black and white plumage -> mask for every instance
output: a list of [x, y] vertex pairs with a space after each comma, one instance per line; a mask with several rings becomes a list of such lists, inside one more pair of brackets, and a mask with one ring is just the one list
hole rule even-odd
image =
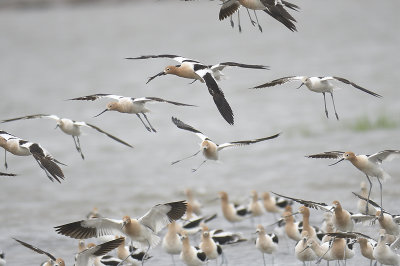
[[[358, 169], [365, 174], [370, 186], [367, 199], [369, 200], [372, 188], [372, 184], [371, 177], [376, 177], [378, 181], [380, 186], [380, 191], [381, 205], [382, 207], [382, 181], [390, 179], [390, 175], [381, 167], [382, 161], [390, 161], [396, 158], [400, 158], [400, 150], [384, 150], [371, 155], [357, 155], [353, 152], [349, 151], [350, 152], [334, 151], [326, 152], [305, 156], [311, 158], [317, 158], [337, 159], [338, 161], [330, 165], [334, 165], [344, 160], [348, 160]], [[366, 213], [368, 213], [368, 209], [366, 209]], [[368, 208], [368, 205], [365, 206]]]
[[[253, 10], [257, 23], [259, 29], [262, 33], [262, 29], [259, 23], [257, 15], [255, 10], [261, 10], [280, 22], [291, 31], [297, 31], [296, 27], [294, 23], [296, 21], [285, 8], [288, 8], [296, 11], [300, 10], [298, 6], [287, 1], [265, 0], [227, 0], [222, 2], [223, 3], [220, 9], [219, 16], [219, 20], [222, 20], [230, 16], [230, 17], [236, 12], [238, 12], [239, 33], [241, 31], [240, 20], [239, 16], [239, 10], [241, 6], [245, 7], [248, 10], [249, 9]], [[248, 13], [251, 21], [253, 25], [257, 24], [251, 19], [250, 13]]]
[[0, 121], [2, 123], [10, 122], [20, 120], [30, 119], [45, 118], [56, 120], [57, 124], [56, 128], [60, 128], [66, 135], [71, 135], [74, 141], [75, 146], [77, 150], [81, 155], [82, 159], [85, 159], [81, 149], [80, 141], [79, 137], [81, 134], [81, 127], [86, 127], [94, 129], [99, 132], [103, 134], [120, 143], [132, 148], [132, 146], [126, 142], [108, 133], [96, 126], [82, 121], [76, 121], [66, 118], [61, 118], [56, 115], [44, 114], [33, 114], [35, 115], [30, 115], [9, 119], [4, 120]]
[[0, 130], [0, 147], [3, 147], [5, 150], [5, 167], [8, 167], [6, 159], [6, 155], [7, 151], [15, 155], [20, 156], [27, 156], [32, 155], [39, 165], [45, 172], [48, 178], [52, 181], [56, 180], [61, 183], [60, 179], [64, 179], [64, 175], [61, 169], [57, 164], [63, 164], [52, 157], [52, 155], [43, 148], [40, 144], [27, 141], [12, 135], [4, 131]]
[[[128, 97], [110, 94], [95, 94], [91, 95], [69, 99], [72, 100], [79, 100], [92, 101], [103, 98], [107, 98], [117, 100], [117, 102], [112, 102], [108, 103], [106, 109], [99, 113], [96, 117], [102, 114], [107, 111], [116, 111], [121, 113], [136, 114], [143, 124], [148, 131], [157, 132], [150, 123], [146, 115], [146, 113], [151, 111], [146, 107], [146, 103], [151, 102], [162, 102], [171, 104], [179, 106], [190, 106], [194, 107], [195, 105], [186, 104], [178, 102], [166, 100], [161, 98], [155, 97], [142, 97], [138, 98]], [[146, 120], [148, 124], [147, 126], [140, 116], [140, 113]]]
[[206, 83], [208, 90], [212, 97], [220, 113], [227, 122], [232, 125], [234, 124], [233, 112], [222, 91], [217, 82], [223, 74], [221, 72], [225, 67], [230, 66], [254, 69], [268, 69], [268, 67], [263, 65], [254, 65], [231, 62], [225, 62], [214, 65], [208, 65], [200, 63], [199, 61], [183, 57], [178, 55], [163, 54], [161, 55], [147, 55], [131, 58], [125, 58], [128, 59], [135, 59], [166, 58], [174, 60], [180, 63], [180, 65], [172, 66], [168, 66], [161, 72], [149, 78], [148, 82], [159, 76], [170, 74], [176, 75], [180, 77], [198, 80], [203, 83]]
[[[171, 163], [174, 164], [188, 158], [192, 157], [196, 155], [201, 151], [205, 158], [202, 164], [209, 160], [218, 160], [219, 156], [218, 157], [218, 152], [228, 147], [234, 147], [253, 144], [259, 142], [272, 139], [278, 137], [281, 133], [276, 134], [271, 136], [257, 139], [240, 141], [234, 141], [221, 144], [217, 144], [212, 141], [205, 135], [201, 132], [189, 125], [174, 117], [172, 117], [172, 121], [178, 128], [192, 132], [196, 134], [202, 141], [200, 145], [200, 150], [193, 155], [177, 161]], [[192, 170], [195, 171], [199, 168]]]
[[75, 265], [76, 266], [92, 266], [96, 258], [99, 257], [103, 256], [116, 248], [124, 241], [124, 237], [122, 237], [97, 245], [92, 244], [92, 245], [89, 244], [87, 249], [84, 250], [77, 254]]
[[366, 89], [344, 78], [335, 76], [321, 77], [296, 76], [289, 76], [281, 78], [253, 87], [255, 89], [275, 86], [294, 81], [301, 81], [301, 85], [297, 88], [299, 88], [304, 85], [311, 91], [318, 93], [322, 93], [324, 97], [324, 104], [326, 117], [328, 117], [328, 110], [327, 112], [325, 93], [329, 93], [331, 96], [336, 118], [339, 119], [336, 109], [334, 100], [333, 95], [333, 90], [339, 87], [334, 84], [331, 81], [341, 82], [345, 84], [350, 85], [359, 90], [369, 94], [375, 97], [381, 98], [382, 96], [376, 93]]
[[94, 237], [98, 237], [106, 235], [124, 235], [128, 237], [141, 248], [144, 247], [150, 248], [156, 246], [160, 241], [160, 237], [157, 235], [159, 231], [172, 221], [182, 217], [186, 210], [186, 202], [182, 201], [154, 205], [145, 215], [138, 219], [132, 219], [128, 216], [124, 216], [123, 220], [118, 220], [106, 218], [96, 218], [74, 222], [58, 226], [55, 227], [57, 233], [77, 239], [85, 239]]

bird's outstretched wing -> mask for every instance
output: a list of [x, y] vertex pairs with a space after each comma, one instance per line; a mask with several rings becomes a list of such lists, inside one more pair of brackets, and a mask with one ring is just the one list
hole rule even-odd
[[51, 254], [39, 248], [22, 241], [15, 238], [12, 238], [16, 241], [22, 245], [40, 254], [43, 254], [49, 257], [51, 260], [55, 262], [56, 260], [56, 258]]
[[248, 145], [259, 142], [267, 140], [273, 139], [279, 136], [282, 133], [280, 133], [267, 137], [252, 140], [236, 141], [225, 143], [218, 145], [218, 150], [221, 150], [228, 147], [232, 147], [239, 146]]
[[177, 118], [173, 117], [172, 118], [172, 122], [179, 128], [185, 130], [190, 131], [194, 133], [203, 141], [210, 138], [208, 138], [208, 137], [198, 130], [187, 124], [186, 124]]
[[286, 196], [273, 192], [272, 193], [278, 196], [292, 200], [297, 202], [309, 208], [318, 209], [325, 211], [331, 211], [331, 208], [326, 203], [316, 202], [308, 200], [299, 199]]
[[117, 100], [124, 97], [124, 96], [115, 95], [111, 94], [95, 94], [91, 95], [85, 96], [69, 99], [70, 100], [82, 100], [93, 101], [102, 98], [106, 98], [117, 99]]
[[152, 207], [145, 215], [138, 219], [141, 223], [150, 228], [156, 233], [157, 233], [167, 225], [173, 221], [181, 218], [184, 214], [186, 212], [187, 204], [185, 201], [179, 201], [175, 202], [171, 202], [163, 204], [158, 204]]
[[256, 89], [261, 88], [270, 87], [283, 84], [289, 82], [299, 80], [301, 80], [306, 77], [302, 76], [287, 76], [289, 77], [285, 77], [273, 80], [269, 82], [256, 86], [250, 89]]

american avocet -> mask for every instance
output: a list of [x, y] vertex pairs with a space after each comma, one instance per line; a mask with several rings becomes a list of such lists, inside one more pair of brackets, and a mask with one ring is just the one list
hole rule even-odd
[[[368, 204], [368, 208], [366, 207], [367, 203], [365, 200], [361, 199], [360, 198], [357, 202], [357, 208], [360, 213], [370, 215], [375, 215], [376, 211], [377, 211], [376, 208], [369, 203]], [[360, 195], [365, 198], [369, 197], [368, 196], [368, 193], [367, 186], [366, 182], [363, 181], [360, 183], [361, 189]], [[366, 210], [368, 210], [368, 213], [366, 213]]]
[[[293, 31], [297, 31], [296, 27], [293, 22], [297, 22], [285, 9], [285, 7], [289, 8], [293, 10], [298, 11], [299, 7], [296, 5], [285, 1], [265, 0], [267, 1], [259, 0], [229, 0], [223, 2], [219, 14], [219, 20], [223, 20], [229, 16], [231, 16], [237, 11], [239, 12], [239, 7], [243, 6], [254, 11], [254, 14], [260, 31], [262, 32], [262, 28], [259, 23], [258, 18], [256, 14], [256, 10], [261, 10], [265, 12], [275, 19], [280, 22], [290, 30]], [[241, 32], [239, 13], [238, 13], [239, 32]], [[255, 25], [254, 21], [250, 18], [250, 12], [249, 15], [250, 19], [253, 25]]]
[[[256, 232], [258, 235], [255, 245], [256, 247], [262, 254], [264, 266], [266, 265], [264, 254], [264, 253], [271, 254], [275, 253], [277, 251], [278, 245], [278, 237], [274, 234], [266, 234], [264, 227], [262, 225], [258, 225], [257, 228]], [[274, 257], [272, 254], [272, 264], [274, 264]]]
[[147, 247], [146, 254], [150, 248], [156, 246], [160, 241], [160, 237], [156, 234], [173, 220], [176, 220], [182, 217], [186, 210], [186, 203], [183, 201], [179, 201], [162, 204], [158, 204], [152, 207], [145, 215], [138, 219], [133, 219], [128, 216], [124, 216], [122, 220], [117, 220], [105, 218], [97, 218], [79, 221], [55, 227], [57, 233], [77, 239], [84, 239], [106, 235], [113, 235], [122, 234], [128, 236], [131, 240], [133, 242], [137, 243], [140, 248]]
[[86, 216], [87, 219], [96, 218], [101, 218], [102, 216], [99, 212], [97, 207], [94, 207]]
[[309, 208], [308, 208], [304, 205], [299, 208], [298, 212], [302, 214], [303, 218], [302, 223], [303, 221], [303, 230], [304, 230], [308, 231], [309, 235], [309, 237], [314, 238], [317, 240], [317, 230], [319, 229], [314, 226], [311, 226], [309, 221], [310, 215], [310, 213]]
[[285, 221], [285, 232], [289, 238], [294, 240], [297, 241], [301, 240], [302, 238], [301, 234], [303, 230], [303, 223], [302, 221], [298, 222], [296, 222], [295, 223], [293, 214], [291, 212], [285, 211], [282, 215], [282, 216]]
[[61, 183], [60, 179], [64, 179], [64, 175], [61, 169], [57, 164], [63, 164], [52, 157], [52, 155], [43, 148], [40, 144], [27, 141], [0, 130], [0, 147], [3, 147], [5, 150], [5, 167], [7, 167], [6, 155], [7, 151], [15, 155], [20, 156], [27, 156], [32, 155], [39, 165], [45, 172], [47, 176], [52, 182], [55, 180]]
[[161, 72], [149, 78], [148, 82], [159, 76], [170, 74], [185, 78], [194, 79], [206, 84], [209, 92], [212, 96], [215, 103], [220, 113], [227, 122], [232, 125], [234, 124], [234, 119], [232, 110], [217, 82], [223, 75], [221, 71], [226, 67], [230, 66], [254, 69], [268, 69], [268, 67], [263, 65], [253, 65], [230, 62], [225, 62], [214, 65], [205, 65], [195, 60], [182, 57], [178, 55], [172, 55], [164, 54], [162, 55], [148, 55], [132, 58], [125, 58], [128, 59], [139, 59], [162, 58], [168, 58], [176, 61], [180, 63], [180, 65], [173, 66], [173, 65], [168, 66]]
[[373, 251], [373, 255], [378, 262], [385, 265], [392, 265], [399, 266], [400, 264], [400, 255], [396, 254], [394, 250], [395, 247], [399, 248], [398, 247], [398, 241], [395, 242], [390, 246], [386, 244], [386, 234], [385, 229], [380, 229], [379, 234], [378, 242], [376, 246]]
[[182, 251], [180, 255], [181, 260], [187, 265], [190, 266], [199, 266], [203, 265], [207, 262], [207, 258], [205, 253], [201, 250], [190, 245], [190, 243], [189, 238], [187, 234], [184, 230], [181, 232], [182, 244]]
[[248, 204], [248, 209], [250, 212], [252, 217], [259, 217], [263, 215], [265, 211], [264, 212], [264, 208], [262, 204], [259, 200], [258, 198], [258, 194], [256, 190], [252, 190], [251, 193], [251, 201], [249, 205]]
[[386, 233], [391, 235], [398, 236], [400, 233], [400, 227], [398, 223], [400, 223], [400, 216], [396, 215], [392, 215], [381, 211], [377, 211], [376, 214], [376, 216], [382, 229], [385, 229]]
[[71, 135], [74, 141], [75, 146], [77, 150], [81, 155], [82, 159], [85, 159], [81, 149], [80, 141], [79, 137], [81, 134], [81, 127], [88, 127], [96, 130], [101, 133], [102, 133], [111, 138], [123, 144], [132, 148], [132, 146], [124, 141], [106, 132], [98, 127], [88, 123], [81, 121], [76, 121], [66, 118], [61, 118], [55, 115], [41, 114], [34, 114], [36, 115], [31, 115], [10, 119], [0, 121], [2, 123], [8, 122], [25, 119], [47, 118], [56, 120], [57, 124], [56, 128], [60, 128], [66, 135]]
[[97, 259], [99, 264], [100, 262], [100, 258], [111, 251], [118, 247], [124, 240], [124, 238], [122, 237], [97, 245], [93, 243], [89, 243], [86, 249], [79, 253], [77, 255], [75, 266], [86, 266], [93, 265]]
[[[348, 152], [334, 151], [317, 154], [307, 156], [305, 157], [312, 158], [317, 158], [340, 159], [335, 163], [330, 165], [334, 165], [344, 160], [350, 161], [354, 166], [365, 174], [370, 185], [368, 196], [369, 201], [370, 197], [372, 186], [372, 182], [369, 177], [376, 177], [380, 185], [380, 189], [381, 207], [382, 205], [382, 182], [390, 178], [390, 175], [384, 171], [380, 164], [385, 160], [389, 161], [395, 158], [400, 157], [400, 150], [384, 150], [371, 155], [356, 155], [352, 152]], [[368, 209], [366, 209], [366, 213], [368, 213]], [[368, 208], [368, 205], [365, 207]]]
[[263, 198], [263, 203], [264, 207], [267, 212], [275, 213], [279, 213], [285, 208], [289, 205], [293, 205], [293, 201], [285, 199], [281, 197], [271, 196], [269, 192], [265, 192], [262, 194]]
[[126, 238], [122, 237], [123, 241], [121, 242], [117, 248], [117, 255], [118, 259], [130, 265], [137, 265], [141, 264], [146, 260], [150, 258], [145, 252], [138, 249], [132, 246], [126, 246], [125, 243], [125, 239]]
[[57, 258], [51, 254], [37, 247], [31, 245], [15, 238], [13, 239], [22, 245], [40, 254], [46, 255], [49, 258], [48, 261], [47, 261], [40, 265], [42, 266], [65, 266], [65, 263], [63, 259], [59, 258]]
[[323, 222], [321, 226], [321, 231], [326, 232], [327, 232], [328, 228], [327, 224], [330, 223], [332, 223], [333, 226], [333, 222], [332, 220], [333, 214], [330, 212], [328, 211], [323, 213]]
[[306, 247], [302, 250], [304, 251], [299, 251], [302, 253], [306, 251], [307, 249], [311, 248], [312, 250], [319, 258], [327, 261], [329, 266], [329, 261], [335, 260], [334, 259], [330, 253], [330, 244], [327, 242], [320, 244], [318, 242], [315, 238], [309, 236]]
[[194, 198], [193, 193], [193, 192], [190, 188], [186, 188], [185, 191], [184, 191], [187, 198], [187, 201], [188, 209], [190, 208], [196, 215], [200, 215], [201, 213], [201, 208], [202, 206], [200, 202]]
[[354, 222], [352, 219], [351, 215], [347, 210], [343, 209], [339, 201], [335, 200], [334, 202], [333, 200], [334, 211], [332, 219], [333, 223], [337, 230], [339, 230], [343, 232], [349, 232], [353, 231], [354, 226]]
[[199, 245], [199, 247], [206, 255], [209, 260], [216, 260], [217, 266], [218, 264], [218, 256], [223, 256], [223, 251], [221, 246], [215, 243], [208, 230], [204, 230], [206, 231], [203, 231], [201, 237], [201, 241]]
[[234, 204], [229, 202], [228, 194], [224, 191], [219, 191], [218, 194], [221, 200], [221, 206], [223, 214], [226, 220], [234, 224], [237, 222], [241, 221], [250, 215], [249, 211], [248, 210], [245, 206], [235, 205]]
[[196, 156], [198, 153], [202, 152], [206, 159], [195, 169], [192, 169], [192, 171], [195, 171], [208, 160], [218, 160], [219, 151], [220, 151], [228, 147], [231, 147], [247, 145], [267, 140], [273, 139], [279, 136], [281, 133], [276, 134], [271, 136], [252, 140], [236, 141], [229, 142], [221, 144], [217, 144], [213, 142], [205, 135], [201, 132], [189, 125], [174, 117], [172, 117], [172, 122], [179, 128], [185, 130], [190, 131], [196, 134], [202, 141], [200, 145], [200, 150], [194, 154], [188, 157], [183, 158], [183, 159], [172, 162], [174, 164], [186, 159]]
[[5, 254], [1, 249], [0, 251], [0, 266], [5, 266], [6, 264]]
[[0, 176], [16, 176], [16, 174], [10, 173], [6, 173], [0, 172]]
[[372, 262], [376, 259], [375, 258], [373, 255], [373, 250], [376, 244], [377, 244], [376, 241], [370, 239], [368, 238], [360, 237], [357, 239], [357, 243], [359, 243], [362, 256], [370, 260], [370, 266], [372, 266]]
[[285, 77], [274, 80], [258, 86], [252, 88], [261, 88], [274, 86], [283, 84], [289, 82], [299, 80], [302, 82], [300, 86], [297, 89], [304, 85], [306, 85], [308, 89], [314, 92], [322, 93], [324, 97], [324, 104], [326, 116], [328, 117], [328, 110], [327, 112], [325, 93], [329, 93], [331, 96], [335, 113], [337, 119], [339, 119], [336, 109], [333, 96], [333, 89], [339, 88], [329, 81], [333, 81], [331, 80], [339, 81], [346, 84], [350, 85], [356, 88], [373, 96], [381, 98], [382, 96], [376, 93], [366, 89], [344, 78], [332, 76], [333, 77], [318, 77], [296, 76], [288, 76], [290, 77]]
[[[194, 105], [186, 104], [167, 100], [155, 97], [144, 97], [138, 98], [128, 97], [110, 94], [94, 94], [91, 95], [69, 99], [72, 100], [80, 100], [93, 101], [102, 98], [108, 98], [117, 100], [117, 102], [112, 102], [108, 103], [105, 110], [94, 117], [96, 117], [102, 114], [107, 111], [116, 111], [122, 113], [132, 114], [136, 114], [147, 130], [150, 131], [157, 132], [150, 123], [146, 115], [147, 112], [150, 112], [146, 105], [147, 102], [163, 102], [179, 106], [190, 106], [194, 107]], [[145, 124], [140, 115], [140, 114], [147, 120], [148, 125]]]
[[187, 234], [195, 234], [201, 231], [201, 227], [206, 223], [216, 218], [217, 214], [208, 215], [204, 216], [198, 216], [192, 213], [189, 206], [187, 209], [185, 216], [184, 216], [180, 219], [184, 221], [182, 222], [184, 223], [177, 225], [181, 227], [181, 229], [185, 230]]
[[313, 261], [317, 259], [317, 256], [313, 250], [307, 248], [307, 242], [309, 238], [308, 231], [304, 230], [301, 234], [301, 238], [297, 243], [295, 247], [295, 254], [296, 258], [302, 262], [304, 266], [306, 262]]
[[329, 233], [333, 233], [337, 231], [333, 223], [333, 221], [330, 221], [326, 223], [326, 227], [325, 229], [327, 230], [323, 231], [324, 235], [321, 240], [322, 243], [327, 242], [331, 240], [331, 235], [330, 237]]
[[173, 262], [173, 265], [175, 265], [174, 255], [177, 255], [181, 253], [182, 249], [182, 242], [178, 231], [178, 227], [174, 220], [167, 227], [168, 229], [162, 241], [162, 249], [167, 253], [171, 255], [171, 258]]

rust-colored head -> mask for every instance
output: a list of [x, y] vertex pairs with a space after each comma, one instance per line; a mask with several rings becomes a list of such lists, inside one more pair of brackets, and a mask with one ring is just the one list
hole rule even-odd
[[221, 200], [226, 201], [228, 200], [228, 195], [225, 191], [221, 191], [219, 192], [218, 193], [218, 194], [221, 199]]
[[350, 160], [350, 161], [355, 159], [356, 157], [356, 155], [352, 152], [346, 152], [343, 154], [343, 158], [346, 160]]
[[256, 226], [258, 227], [257, 228], [256, 233], [263, 234], [265, 234], [265, 230], [263, 226], [260, 224]]
[[65, 263], [63, 259], [59, 258], [56, 259], [56, 264], [54, 265], [58, 266], [56, 265], [61, 266], [65, 266]]
[[309, 208], [308, 208], [305, 206], [301, 206], [298, 211], [300, 213], [304, 216], [302, 217], [309, 217], [310, 213]]
[[178, 71], [178, 67], [176, 66], [170, 65], [164, 68], [164, 73], [167, 74], [174, 74], [175, 74], [175, 76]]

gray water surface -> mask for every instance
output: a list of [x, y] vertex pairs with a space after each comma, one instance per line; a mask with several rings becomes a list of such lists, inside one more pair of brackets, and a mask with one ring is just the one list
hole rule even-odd
[[[40, 143], [58, 160], [69, 166], [63, 168], [66, 178], [62, 184], [51, 183], [33, 159], [8, 155], [9, 172], [18, 173], [17, 177], [0, 177], [0, 248], [5, 251], [8, 265], [37, 265], [46, 258], [28, 250], [14, 241], [12, 237], [28, 242], [65, 259], [68, 265], [72, 265], [78, 241], [55, 234], [54, 226], [82, 219], [95, 206], [106, 217], [119, 219], [124, 215], [139, 217], [155, 204], [184, 198], [183, 188], [192, 188], [205, 203], [204, 213], [217, 212], [219, 216], [209, 227], [232, 231], [233, 227], [222, 218], [218, 201], [211, 201], [221, 189], [227, 191], [233, 199], [247, 204], [252, 189], [259, 191], [275, 191], [286, 195], [329, 203], [338, 199], [347, 210], [356, 211], [356, 201], [350, 191], [359, 191], [359, 183], [366, 178], [348, 162], [328, 167], [332, 161], [307, 159], [304, 155], [332, 150], [351, 150], [357, 153], [369, 154], [386, 149], [399, 149], [400, 129], [399, 81], [400, 45], [398, 1], [294, 1], [301, 7], [300, 12], [291, 12], [297, 20], [298, 33], [292, 33], [267, 15], [257, 12], [264, 33], [251, 25], [245, 11], [241, 12], [243, 32], [231, 28], [229, 21], [218, 21], [219, 1], [144, 1], [118, 4], [63, 6], [53, 8], [11, 9], [0, 10], [0, 100], [0, 119], [39, 113], [48, 113], [94, 124], [132, 144], [135, 149], [130, 149], [90, 129], [80, 138], [85, 160], [75, 151], [72, 138], [54, 129], [55, 121], [45, 119], [15, 122], [1, 125], [1, 129], [25, 139]], [[227, 61], [270, 65], [271, 71], [225, 68], [226, 79], [220, 85], [235, 114], [235, 126], [228, 125], [219, 114], [204, 84], [171, 76], [160, 77], [146, 85], [147, 78], [159, 72], [167, 65], [176, 63], [166, 59], [131, 61], [123, 58], [162, 53], [177, 54], [211, 64]], [[159, 130], [156, 134], [147, 132], [136, 116], [108, 112], [96, 118], [92, 117], [104, 109], [108, 101], [78, 102], [64, 100], [96, 93], [109, 93], [134, 97], [153, 96], [197, 105], [197, 108], [172, 106], [162, 103], [149, 105], [152, 111], [148, 116], [154, 127]], [[379, 99], [344, 84], [334, 94], [340, 121], [335, 120], [331, 100], [327, 101], [330, 119], [325, 118], [322, 95], [311, 92], [295, 83], [257, 90], [246, 89], [273, 79], [291, 75], [342, 76], [385, 97]], [[217, 143], [268, 136], [280, 132], [284, 133], [279, 138], [251, 146], [225, 150], [221, 154], [221, 163], [208, 162], [195, 173], [190, 172], [202, 162], [201, 156], [170, 166], [171, 162], [194, 153], [200, 140], [193, 134], [176, 128], [171, 122], [171, 116], [175, 116], [203, 132]], [[384, 203], [387, 210], [399, 214], [400, 162], [385, 162], [384, 167], [393, 178], [384, 184]], [[262, 258], [250, 240], [244, 244], [225, 248], [229, 265], [262, 265]], [[282, 248], [274, 258], [277, 265], [300, 265], [283, 240]], [[172, 260], [159, 246], [150, 251], [153, 258], [146, 265], [170, 265]], [[236, 228], [251, 240], [255, 227], [245, 220]], [[377, 236], [377, 225], [372, 227], [357, 225], [356, 230]], [[357, 250], [355, 259], [349, 261], [348, 266], [368, 263]], [[313, 211], [311, 221], [317, 226], [322, 220], [322, 213]], [[365, 120], [373, 124], [365, 130], [355, 130], [354, 126]], [[273, 215], [264, 215], [262, 223], [266, 225], [274, 221]], [[373, 199], [379, 199], [378, 183], [374, 180]], [[376, 126], [378, 120], [385, 120], [384, 126]]]

